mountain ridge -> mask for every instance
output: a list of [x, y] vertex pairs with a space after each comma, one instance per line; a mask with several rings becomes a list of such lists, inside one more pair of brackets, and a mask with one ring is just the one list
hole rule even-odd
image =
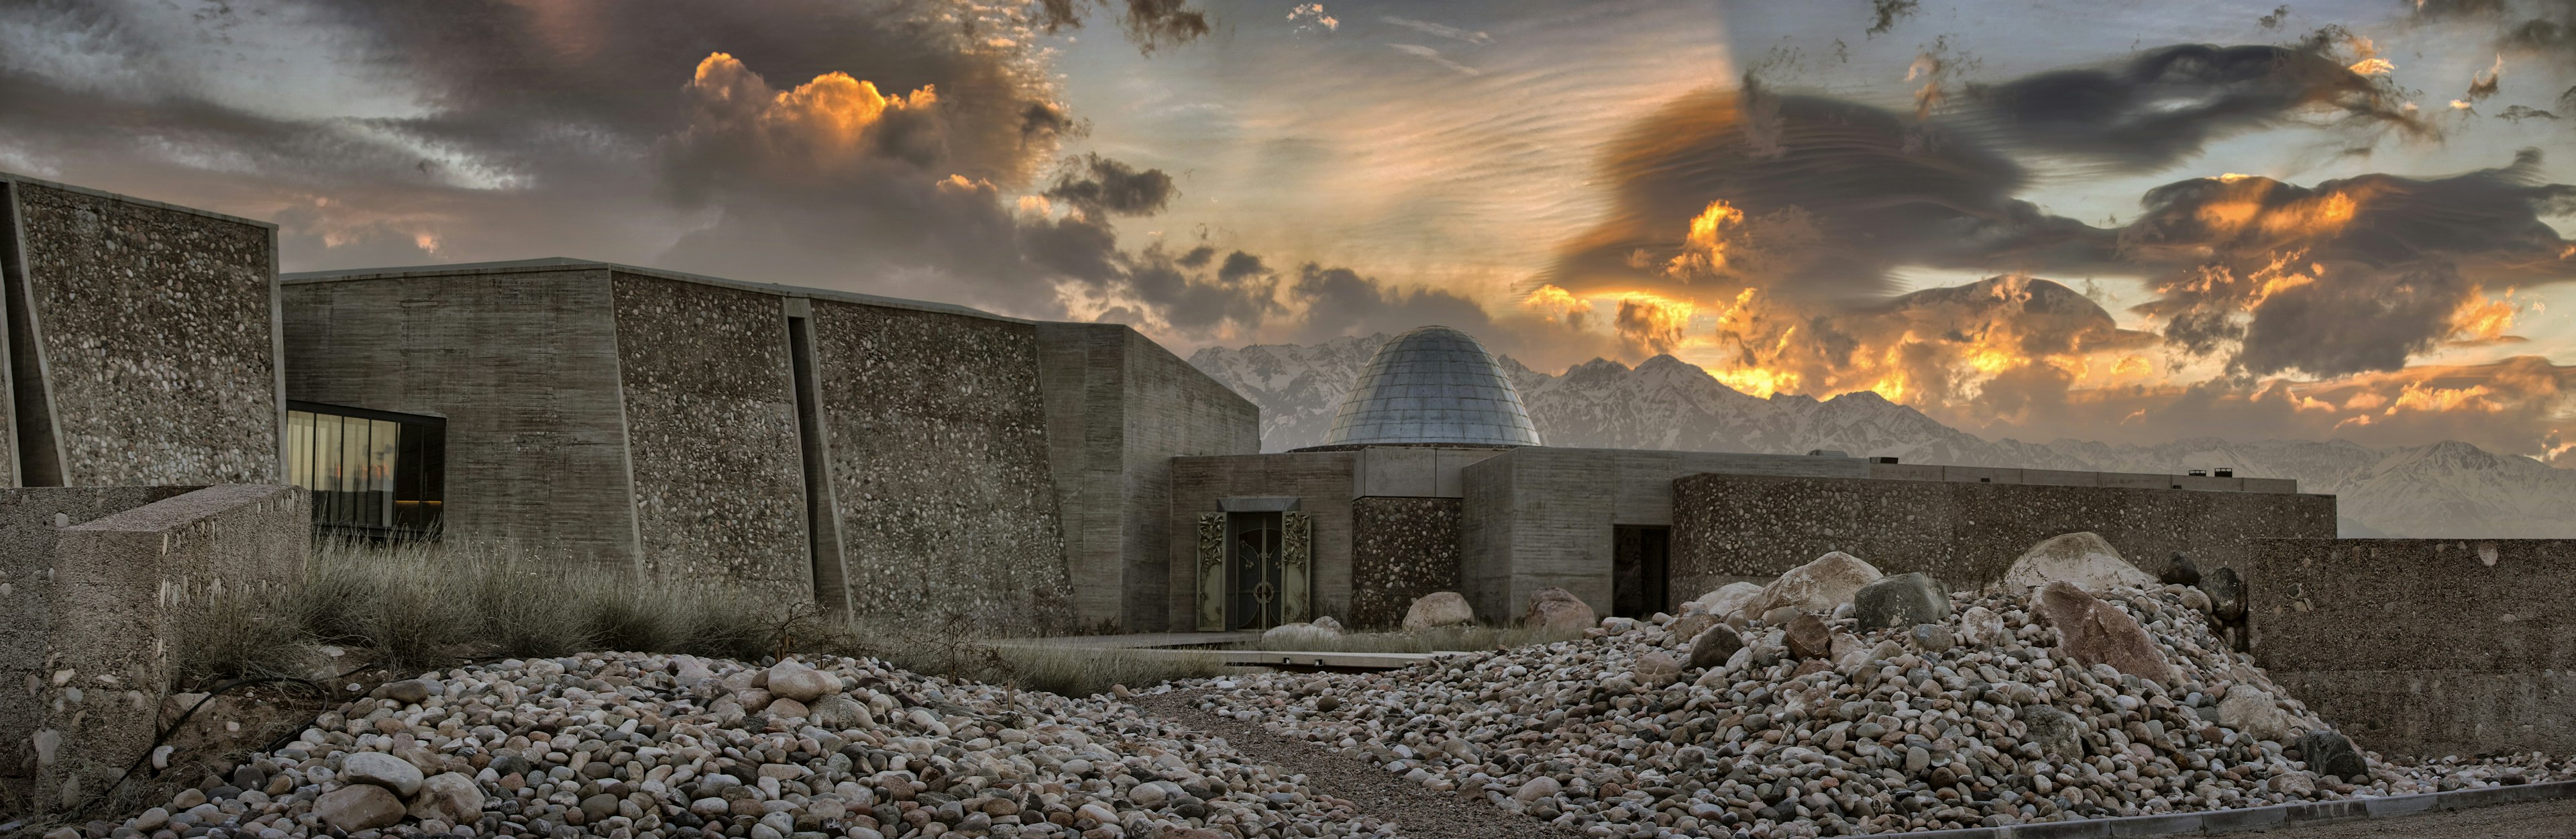
[[[2062, 438], [2045, 442], [1981, 438], [1867, 390], [1823, 398], [1784, 394], [1763, 398], [1737, 391], [1687, 362], [1662, 354], [1633, 366], [1598, 358], [1553, 374], [1533, 370], [1506, 355], [1497, 359], [1521, 395], [1544, 441], [1550, 446], [1783, 453], [1832, 448], [1858, 456], [1897, 456], [1909, 462], [1975, 466], [2176, 473], [2198, 468], [2231, 467], [2244, 476], [2296, 478], [2304, 492], [2336, 495], [2345, 535], [2439, 538], [2576, 538], [2576, 470], [2558, 469], [2525, 457], [2490, 452], [2459, 440], [2377, 449], [2343, 439], [2236, 441], [2208, 435], [2156, 444], [2118, 444]], [[1188, 362], [1260, 406], [1264, 452], [1319, 445], [1352, 382], [1388, 335], [1338, 337], [1318, 344], [1202, 348]]]

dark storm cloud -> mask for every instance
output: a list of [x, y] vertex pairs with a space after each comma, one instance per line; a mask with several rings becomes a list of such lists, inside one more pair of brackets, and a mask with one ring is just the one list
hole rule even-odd
[[[1708, 90], [1685, 96], [1629, 128], [1605, 153], [1604, 168], [1617, 202], [1612, 220], [1577, 239], [1541, 280], [1577, 292], [1641, 287], [1672, 290], [1751, 285], [1819, 299], [1870, 299], [1888, 291], [1888, 272], [1900, 265], [2056, 269], [2104, 264], [2112, 255], [2113, 236], [2012, 197], [2028, 180], [2022, 168], [1964, 135], [1866, 105], [1817, 97], [1773, 94], [1750, 80], [1741, 90]], [[1729, 267], [1700, 276], [1678, 275], [1666, 267], [1686, 250], [1682, 234], [1712, 201], [1724, 201], [1744, 215], [1743, 241], [1730, 242]]]
[[2139, 308], [2167, 322], [2166, 336], [2188, 350], [2204, 353], [2235, 345], [2234, 365], [2255, 375], [2294, 370], [2322, 376], [2393, 370], [2464, 331], [2463, 315], [2486, 289], [2561, 281], [2576, 275], [2566, 256], [2571, 246], [2543, 218], [2576, 214], [2576, 187], [2544, 182], [2539, 152], [2526, 150], [2507, 166], [2445, 178], [2421, 179], [2373, 174], [2302, 187], [2257, 177], [2195, 179], [2161, 186], [2141, 199], [2146, 213], [2122, 231], [2123, 254], [2142, 263], [2167, 266], [2150, 281], [2160, 298]]
[[[1195, 325], [1269, 317], [1267, 271], [1194, 274], [1158, 249], [1124, 250], [1109, 219], [1160, 213], [1175, 194], [1169, 175], [1093, 155], [1058, 164], [1059, 141], [1082, 130], [1058, 98], [1031, 26], [1074, 27], [1094, 9], [1116, 8], [1125, 30], [1147, 49], [1183, 44], [1208, 30], [1206, 16], [1175, 0], [1057, 4], [1031, 12], [945, 0], [763, 0], [715, 5], [659, 0], [604, 5], [471, 0], [350, 4], [273, 0], [156, 10], [45, 0], [0, 9], [0, 22], [74, 54], [0, 56], [0, 95], [11, 115], [0, 127], [0, 153], [44, 162], [55, 177], [277, 218], [289, 270], [549, 255], [599, 256], [754, 279], [929, 297], [1042, 317], [1067, 314], [1067, 288], [1143, 320]], [[372, 80], [378, 118], [292, 116], [191, 77], [202, 66], [261, 65], [280, 42], [311, 51], [335, 79]], [[1055, 200], [1062, 214], [1024, 205], [1031, 191]], [[111, 68], [65, 77], [60, 67]]]
[[2153, 171], [2197, 154], [2212, 141], [2243, 132], [2302, 121], [2332, 126], [2362, 136], [2390, 130], [2422, 136], [2431, 130], [2385, 77], [2357, 73], [2328, 52], [2336, 42], [2327, 37], [2313, 37], [2295, 46], [2174, 45], [2148, 50], [2116, 66], [2048, 71], [1994, 84], [1969, 86], [1966, 119], [2013, 147], [2101, 164], [2120, 171]]
[[1089, 213], [1110, 213], [1122, 215], [1149, 215], [1161, 212], [1176, 193], [1172, 178], [1158, 169], [1139, 171], [1120, 161], [1102, 158], [1095, 154], [1083, 157], [1077, 170], [1065, 173], [1043, 194], [1048, 198], [1066, 201]]
[[1286, 286], [1287, 298], [1308, 311], [1334, 313], [1330, 318], [1311, 317], [1299, 326], [1292, 340], [1314, 342], [1344, 335], [1367, 335], [1380, 332], [1397, 333], [1428, 324], [1446, 325], [1480, 335], [1494, 323], [1491, 317], [1477, 302], [1445, 290], [1422, 287], [1407, 288], [1381, 282], [1346, 268], [1327, 268], [1308, 262]]
[[[1210, 32], [1210, 23], [1205, 13], [1189, 9], [1187, 0], [1123, 0], [1122, 28], [1142, 52], [1150, 53], [1156, 49], [1188, 42]], [[1039, 0], [1036, 19], [1047, 32], [1081, 27], [1084, 7], [1095, 5], [1104, 8], [1120, 5], [1119, 0]]]

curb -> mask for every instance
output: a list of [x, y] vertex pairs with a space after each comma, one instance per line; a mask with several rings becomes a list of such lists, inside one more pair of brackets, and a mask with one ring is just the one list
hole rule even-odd
[[2576, 781], [2561, 781], [2411, 795], [2295, 803], [2253, 808], [1930, 831], [1896, 834], [1917, 839], [2096, 839], [2222, 833], [2307, 824], [2401, 817], [2423, 813], [2504, 804], [2576, 798]]

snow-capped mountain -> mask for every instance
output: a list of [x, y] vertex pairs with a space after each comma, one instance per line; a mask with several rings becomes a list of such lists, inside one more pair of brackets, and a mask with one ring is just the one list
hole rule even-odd
[[[2113, 444], [2065, 439], [2044, 443], [1987, 439], [1951, 428], [1914, 409], [1864, 391], [1821, 400], [1792, 394], [1761, 399], [1729, 388], [1696, 366], [1662, 355], [1635, 366], [1597, 359], [1553, 375], [1529, 369], [1508, 357], [1498, 359], [1520, 392], [1544, 440], [1553, 446], [1788, 453], [1830, 448], [1856, 455], [1892, 455], [1916, 463], [2172, 473], [2196, 468], [2231, 467], [2244, 476], [2299, 478], [2303, 492], [2336, 494], [2346, 536], [2576, 538], [2576, 472], [2454, 441], [2378, 450], [2344, 440], [2242, 442], [2200, 437], [2154, 445]], [[1319, 444], [1351, 383], [1388, 335], [1339, 338], [1313, 346], [1279, 345], [1201, 349], [1189, 362], [1246, 396], [1262, 410], [1264, 450], [1279, 451]]]

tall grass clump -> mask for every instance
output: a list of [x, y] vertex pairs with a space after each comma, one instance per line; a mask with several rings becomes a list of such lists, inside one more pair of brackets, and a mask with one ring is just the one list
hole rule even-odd
[[[205, 617], [188, 622], [175, 654], [183, 684], [242, 676], [285, 675], [320, 679], [361, 664], [414, 673], [476, 660], [556, 657], [589, 650], [678, 653], [753, 662], [797, 652], [873, 657], [915, 672], [1064, 693], [1089, 694], [1119, 683], [1134, 686], [1223, 672], [1221, 662], [1205, 654], [1024, 648], [992, 643], [990, 619], [956, 612], [910, 620], [848, 621], [824, 614], [814, 604], [721, 585], [701, 587], [634, 578], [626, 569], [605, 569], [568, 557], [511, 545], [454, 539], [443, 542], [369, 543], [321, 539], [301, 577], [256, 590], [227, 593], [199, 606]], [[317, 652], [322, 645], [342, 646], [348, 655], [335, 658]]]

